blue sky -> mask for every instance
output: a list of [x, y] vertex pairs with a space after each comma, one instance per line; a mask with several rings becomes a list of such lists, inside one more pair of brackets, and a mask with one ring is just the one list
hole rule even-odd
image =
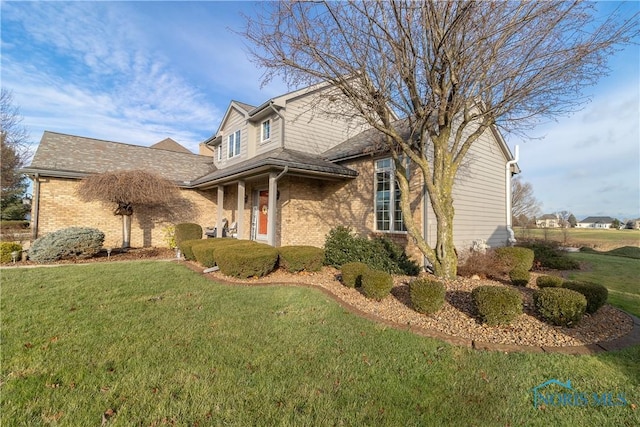
[[[1, 2], [2, 86], [13, 91], [15, 105], [19, 106], [34, 145], [46, 130], [148, 146], [169, 136], [195, 152], [198, 143], [215, 132], [231, 99], [257, 105], [288, 90], [282, 83], [273, 82], [261, 89], [262, 71], [248, 60], [243, 40], [232, 31], [243, 27], [241, 13], [251, 15], [257, 5], [248, 2]], [[506, 134], [509, 146], [520, 145], [520, 164], [523, 181], [531, 183], [544, 213], [566, 210], [573, 212], [578, 219], [591, 215], [606, 215], [623, 219], [640, 217], [640, 47], [635, 45], [617, 53], [610, 61], [611, 75], [586, 92], [593, 100], [579, 112], [539, 126], [531, 134], [535, 139], [525, 140]], [[628, 16], [640, 9], [640, 2], [630, 2], [622, 6]]]

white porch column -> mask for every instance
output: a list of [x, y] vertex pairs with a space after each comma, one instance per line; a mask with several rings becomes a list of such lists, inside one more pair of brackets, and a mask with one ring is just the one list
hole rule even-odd
[[244, 213], [244, 209], [245, 189], [245, 181], [242, 180], [238, 182], [237, 197], [237, 209], [236, 224], [237, 230], [236, 230], [238, 240], [243, 238]]
[[222, 236], [223, 222], [223, 218], [224, 188], [221, 184], [217, 188], [217, 219], [216, 224], [217, 230], [216, 237], [221, 238]]
[[277, 205], [277, 173], [271, 172], [269, 175], [268, 205], [267, 228], [267, 243], [272, 246], [275, 246], [276, 231]]

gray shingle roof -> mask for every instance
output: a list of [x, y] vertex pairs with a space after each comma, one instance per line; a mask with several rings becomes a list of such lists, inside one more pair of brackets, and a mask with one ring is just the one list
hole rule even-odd
[[29, 173], [37, 172], [56, 176], [66, 172], [82, 175], [112, 171], [140, 169], [156, 173], [165, 178], [180, 183], [193, 180], [214, 170], [213, 161], [211, 157], [128, 144], [45, 131], [31, 164], [25, 171]]
[[[366, 155], [373, 155], [388, 152], [389, 148], [384, 139], [384, 135], [376, 129], [370, 128], [350, 138], [338, 145], [324, 152], [321, 156], [329, 161], [339, 161], [361, 156]], [[409, 135], [409, 131], [403, 120], [399, 120], [394, 124], [399, 131], [403, 133], [402, 137], [406, 139]]]
[[578, 222], [583, 223], [594, 223], [611, 224], [614, 220], [615, 219], [607, 216], [591, 216], [586, 218], [581, 221]]
[[281, 148], [278, 148], [268, 152], [226, 168], [217, 170], [192, 182], [192, 186], [204, 185], [228, 178], [243, 174], [266, 167], [288, 167], [298, 172], [314, 174], [320, 174], [340, 178], [357, 177], [357, 172], [343, 166], [326, 161], [316, 156], [293, 150]]

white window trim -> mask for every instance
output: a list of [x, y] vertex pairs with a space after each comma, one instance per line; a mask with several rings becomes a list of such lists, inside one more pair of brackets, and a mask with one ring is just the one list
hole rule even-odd
[[[405, 234], [409, 233], [404, 226], [405, 230], [395, 230], [395, 222], [396, 185], [397, 185], [395, 177], [395, 164], [392, 158], [380, 158], [375, 160], [374, 161], [374, 192], [373, 196], [374, 208], [374, 228], [377, 232], [384, 233]], [[378, 172], [386, 170], [386, 168], [378, 169], [377, 165], [379, 161], [386, 160], [389, 159], [391, 162], [391, 167], [388, 169], [391, 173], [390, 187], [389, 214], [389, 222], [390, 230], [382, 230], [378, 228], [377, 192], [377, 184], [378, 186], [377, 176]]]
[[222, 153], [223, 149], [223, 145], [222, 143], [218, 145], [217, 150], [217, 161], [220, 162], [222, 161], [223, 157]]
[[[271, 119], [267, 119], [262, 122], [260, 127], [261, 143], [269, 142], [270, 141], [271, 131]], [[264, 126], [267, 122], [268, 123], [269, 129], [269, 136], [266, 138], [265, 139], [264, 130]]]
[[236, 157], [240, 155], [241, 147], [241, 130], [237, 130], [229, 135], [227, 139], [227, 144], [228, 152], [227, 158], [230, 159]]

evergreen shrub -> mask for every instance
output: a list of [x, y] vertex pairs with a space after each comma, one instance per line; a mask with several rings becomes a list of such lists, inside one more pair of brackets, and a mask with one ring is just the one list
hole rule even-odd
[[608, 296], [608, 289], [605, 287], [599, 284], [589, 282], [567, 281], [562, 286], [565, 288], [578, 292], [584, 296], [587, 300], [586, 313], [591, 314], [595, 313], [598, 310], [607, 302]]
[[534, 257], [534, 252], [530, 249], [522, 247], [501, 247], [495, 249], [494, 252], [496, 255], [499, 262], [509, 271], [516, 269], [520, 269], [528, 271], [533, 267]]
[[181, 223], [175, 225], [175, 231], [174, 233], [175, 243], [179, 246], [181, 242], [188, 240], [193, 240], [202, 239], [203, 235], [203, 231], [202, 227], [198, 224], [194, 223]]
[[562, 277], [548, 275], [539, 276], [536, 280], [536, 284], [539, 288], [554, 287], [562, 287], [564, 281]]
[[425, 314], [432, 314], [440, 310], [444, 303], [446, 290], [444, 284], [438, 280], [423, 278], [421, 279], [417, 279], [410, 283], [410, 296], [413, 307], [415, 311]]
[[517, 268], [510, 271], [509, 275], [511, 283], [515, 286], [520, 286], [525, 287], [529, 283], [530, 277], [530, 272], [521, 268]]
[[35, 240], [31, 246], [28, 253], [31, 260], [37, 263], [42, 263], [51, 262], [64, 259], [80, 259], [89, 258], [97, 254], [101, 250], [105, 237], [104, 233], [94, 228], [80, 227], [70, 227], [53, 232]]
[[487, 286], [475, 287], [472, 292], [472, 298], [477, 311], [484, 322], [491, 326], [509, 324], [523, 313], [523, 300], [522, 295], [518, 290], [500, 286]]
[[360, 287], [362, 284], [362, 276], [369, 268], [366, 264], [359, 262], [350, 262], [344, 264], [341, 269], [342, 283], [346, 286], [351, 288]]
[[361, 288], [364, 295], [368, 298], [379, 301], [385, 298], [390, 292], [393, 286], [393, 277], [388, 273], [383, 271], [368, 269], [362, 274], [362, 284]]
[[547, 287], [534, 292], [533, 297], [536, 309], [541, 316], [548, 322], [554, 325], [563, 326], [573, 326], [578, 323], [584, 314], [587, 306], [587, 301], [585, 297], [578, 292], [565, 288]]
[[278, 249], [279, 255], [279, 265], [287, 271], [291, 273], [294, 273], [302, 271], [318, 271], [322, 268], [324, 257], [324, 251], [323, 249], [311, 246], [285, 246]]
[[278, 253], [277, 249], [267, 245], [257, 243], [250, 246], [250, 250], [246, 245], [233, 245], [219, 248], [215, 250], [215, 260], [222, 273], [229, 276], [241, 278], [260, 277], [267, 275], [275, 269], [278, 259]]

